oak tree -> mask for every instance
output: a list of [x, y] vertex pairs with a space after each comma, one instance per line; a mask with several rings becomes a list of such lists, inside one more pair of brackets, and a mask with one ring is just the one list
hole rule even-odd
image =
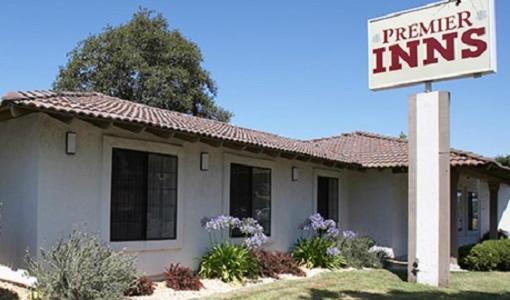
[[215, 103], [214, 98], [217, 92], [217, 88], [208, 71], [202, 67], [203, 57], [198, 46], [187, 39], [178, 30], [170, 30], [166, 19], [162, 15], [143, 9], [133, 15], [130, 21], [119, 26], [107, 26], [103, 32], [90, 36], [81, 42], [68, 55], [69, 59], [66, 65], [60, 68], [57, 78], [53, 85], [54, 90], [93, 91], [157, 107], [186, 113], [206, 118], [229, 122], [232, 114]]

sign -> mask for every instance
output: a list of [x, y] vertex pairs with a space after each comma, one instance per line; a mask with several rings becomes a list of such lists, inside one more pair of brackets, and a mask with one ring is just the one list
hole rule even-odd
[[369, 86], [371, 90], [377, 90], [404, 86], [426, 82], [430, 82], [469, 76], [480, 76], [484, 74], [493, 73], [497, 71], [496, 60], [495, 5], [493, 0], [447, 0], [418, 8], [396, 13], [369, 21]]

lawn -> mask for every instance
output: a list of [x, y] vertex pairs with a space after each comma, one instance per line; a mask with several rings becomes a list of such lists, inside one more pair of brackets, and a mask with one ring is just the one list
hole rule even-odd
[[450, 288], [446, 289], [439, 289], [405, 282], [396, 275], [386, 270], [366, 270], [360, 271], [328, 273], [322, 274], [312, 278], [292, 281], [283, 281], [251, 288], [242, 289], [235, 292], [219, 295], [215, 297], [210, 297], [206, 299], [241, 299], [245, 300], [252, 299], [333, 299], [468, 299], [510, 299], [510, 273], [501, 273], [497, 272], [485, 273], [470, 272], [460, 273], [452, 273]]

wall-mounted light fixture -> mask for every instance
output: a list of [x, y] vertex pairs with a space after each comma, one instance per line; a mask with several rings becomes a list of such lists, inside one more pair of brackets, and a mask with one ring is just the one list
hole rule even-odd
[[299, 177], [299, 168], [296, 167], [292, 167], [291, 174], [292, 181], [298, 181]]
[[67, 132], [66, 133], [66, 154], [70, 155], [74, 155], [76, 152], [77, 133], [69, 131]]
[[200, 170], [203, 171], [208, 171], [209, 159], [209, 154], [206, 152], [202, 152], [200, 155]]

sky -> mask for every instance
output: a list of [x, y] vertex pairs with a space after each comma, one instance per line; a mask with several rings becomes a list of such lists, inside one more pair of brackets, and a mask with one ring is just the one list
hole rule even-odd
[[[400, 10], [427, 4], [433, 1], [413, 0], [357, 1], [335, 0], [308, 1], [300, 0], [260, 0], [256, 1], [226, 0], [203, 1], [195, 0], [133, 0], [31, 1], [1, 1], [0, 34], [0, 94], [16, 90], [50, 89], [60, 67], [67, 62], [66, 54], [90, 34], [98, 33], [107, 25], [117, 25], [127, 22], [140, 7], [151, 9], [161, 13], [167, 18], [172, 29], [177, 29], [201, 48], [204, 58], [204, 65], [220, 88], [215, 102], [234, 113], [233, 124], [294, 138], [305, 139], [329, 136], [360, 130], [395, 136], [407, 131], [407, 104], [409, 95], [423, 91], [423, 85], [378, 92], [369, 91], [367, 68], [367, 20]], [[448, 90], [452, 93], [451, 112], [451, 146], [490, 156], [510, 153], [510, 18], [506, 18], [510, 10], [510, 0], [496, 0], [497, 11], [498, 73], [478, 79], [465, 79], [434, 84], [434, 90]]]

